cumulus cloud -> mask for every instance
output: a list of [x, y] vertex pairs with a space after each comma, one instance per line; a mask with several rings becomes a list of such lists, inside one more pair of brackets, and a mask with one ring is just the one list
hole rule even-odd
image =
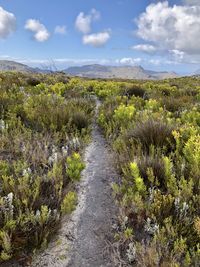
[[176, 61], [180, 61], [184, 60], [185, 54], [183, 51], [175, 50], [171, 50], [169, 51], [173, 57]]
[[100, 14], [96, 9], [92, 9], [88, 15], [84, 14], [84, 12], [81, 12], [77, 17], [75, 22], [75, 26], [77, 30], [84, 34], [87, 34], [91, 32], [91, 26], [92, 22], [97, 20], [100, 19]]
[[84, 35], [83, 38], [83, 44], [88, 45], [90, 45], [94, 47], [100, 47], [105, 45], [110, 38], [110, 33], [109, 31], [105, 31], [103, 32], [95, 33], [87, 35]]
[[141, 63], [142, 59], [141, 58], [137, 58], [123, 57], [125, 58], [117, 59], [116, 62], [117, 64], [128, 65], [139, 65], [137, 64]]
[[57, 34], [66, 35], [67, 31], [67, 29], [65, 25], [62, 26], [58, 25], [57, 27], [56, 25], [54, 32]]
[[5, 10], [1, 7], [0, 8], [0, 37], [1, 39], [5, 39], [10, 34], [15, 31], [16, 27], [16, 20], [15, 15]]
[[156, 47], [152, 45], [146, 44], [141, 44], [133, 46], [132, 45], [131, 49], [143, 52], [150, 53], [154, 52], [156, 51]]
[[166, 1], [155, 4], [151, 4], [147, 7], [145, 12], [140, 15], [136, 22], [137, 22], [138, 28], [137, 33], [140, 38], [149, 42], [153, 42], [159, 49], [164, 50], [174, 50], [181, 51], [189, 55], [200, 54], [200, 6], [181, 6], [175, 5], [170, 7], [167, 1]]
[[50, 36], [50, 34], [46, 28], [43, 24], [41, 24], [39, 20], [31, 19], [30, 19], [26, 21], [25, 28], [26, 29], [34, 33], [34, 39], [39, 42], [43, 42], [48, 40]]

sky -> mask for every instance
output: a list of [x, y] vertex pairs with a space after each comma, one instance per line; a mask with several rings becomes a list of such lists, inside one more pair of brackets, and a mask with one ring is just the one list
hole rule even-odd
[[26, 64], [43, 68], [50, 66], [60, 69], [75, 65], [95, 64], [116, 65], [140, 65], [147, 69], [160, 70], [175, 71], [179, 73], [191, 73], [200, 68], [200, 0], [171, 0], [167, 1], [149, 0], [77, 0], [70, 1], [62, 0], [0, 0], [0, 59], [13, 60]]

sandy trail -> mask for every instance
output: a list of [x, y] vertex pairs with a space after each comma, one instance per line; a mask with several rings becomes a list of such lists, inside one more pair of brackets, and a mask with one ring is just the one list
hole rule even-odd
[[[114, 168], [112, 152], [107, 143], [94, 119], [92, 134], [92, 140], [85, 152], [85, 157], [86, 167], [82, 174], [82, 179], [78, 187], [78, 204], [76, 210], [71, 214], [70, 218], [63, 218], [60, 230], [54, 239], [49, 245], [46, 251], [40, 255], [36, 257], [30, 267], [42, 267], [46, 266], [51, 267], [101, 267], [109, 267], [114, 266], [111, 260], [109, 253], [106, 248], [107, 246], [107, 241], [112, 238], [112, 228], [116, 218], [117, 210], [112, 195], [111, 183], [117, 179], [117, 174]], [[99, 102], [97, 101], [96, 113], [98, 112]]]

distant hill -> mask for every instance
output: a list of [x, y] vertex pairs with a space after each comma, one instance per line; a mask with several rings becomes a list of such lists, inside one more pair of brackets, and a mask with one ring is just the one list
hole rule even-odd
[[200, 69], [197, 70], [192, 74], [195, 75], [199, 76], [200, 74]]
[[31, 72], [35, 72], [35, 69], [28, 66], [24, 64], [13, 61], [5, 60], [0, 60], [0, 71], [14, 71]]
[[16, 71], [23, 72], [40, 73], [48, 73], [51, 71], [47, 70], [43, 70], [39, 68], [35, 68], [29, 67], [29, 66], [18, 62], [7, 60], [0, 60], [0, 71]]
[[[68, 68], [64, 70], [65, 73], [72, 76], [76, 76], [92, 78], [111, 78], [132, 79], [152, 79], [154, 80], [179, 77], [177, 73], [171, 72], [158, 72], [146, 70], [140, 66], [105, 66], [97, 64], [87, 65], [79, 67], [77, 66]], [[38, 68], [33, 68], [27, 65], [13, 61], [5, 60], [0, 60], [0, 71], [17, 71], [21, 72], [40, 73], [48, 73], [53, 72], [49, 70], [45, 70]]]
[[156, 80], [159, 79], [174, 78], [179, 76], [174, 72], [158, 72], [147, 70], [146, 70], [140, 66], [105, 66], [97, 64], [92, 64], [94, 65], [88, 65], [77, 67], [70, 67], [63, 71], [69, 75], [76, 76], [94, 78], [111, 78], [132, 79], [152, 79]]

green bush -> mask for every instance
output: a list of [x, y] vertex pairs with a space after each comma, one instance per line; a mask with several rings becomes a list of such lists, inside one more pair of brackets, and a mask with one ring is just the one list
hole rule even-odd
[[89, 123], [88, 119], [86, 115], [83, 111], [75, 111], [72, 115], [72, 125], [76, 125], [75, 126], [80, 132], [83, 129], [88, 127]]
[[79, 181], [81, 176], [81, 173], [85, 166], [85, 165], [82, 161], [80, 155], [78, 153], [74, 153], [72, 156], [67, 158], [67, 168], [66, 172], [69, 178], [73, 181]]
[[148, 96], [147, 95], [145, 89], [143, 89], [140, 85], [136, 85], [134, 84], [132, 85], [131, 85], [125, 88], [123, 92], [123, 95], [128, 96], [128, 98], [132, 98], [130, 97], [134, 96], [143, 98]]
[[[199, 130], [200, 132], [199, 121], [200, 115], [198, 102], [199, 84], [199, 79], [193, 78], [182, 78], [163, 81], [138, 82], [137, 86], [145, 89], [149, 99], [145, 101], [143, 94], [139, 95], [138, 90], [134, 89], [127, 98], [120, 96], [125, 92], [125, 88], [131, 88], [131, 84], [121, 84], [121, 91], [116, 94], [114, 98], [104, 90], [105, 100], [99, 113], [99, 122], [105, 132], [106, 136], [113, 146], [116, 155], [115, 159], [121, 176], [119, 184], [113, 184], [113, 192], [120, 207], [119, 224], [117, 230], [115, 243], [121, 257], [121, 262], [126, 262], [127, 266], [198, 266], [200, 259], [199, 214], [200, 196], [200, 184], [199, 179], [200, 175]], [[129, 107], [134, 107], [134, 113], [129, 113]]]
[[173, 142], [173, 137], [172, 133], [173, 127], [163, 122], [150, 119], [150, 120], [144, 122], [140, 122], [136, 124], [136, 126], [132, 129], [128, 130], [126, 135], [127, 139], [134, 139], [137, 143], [141, 144], [142, 147], [145, 152], [149, 153], [152, 146], [158, 148], [162, 148], [168, 146], [169, 149], [169, 145]]
[[73, 192], [69, 192], [64, 198], [61, 205], [61, 212], [64, 214], [69, 214], [74, 210], [76, 206], [77, 198], [76, 194]]
[[[63, 76], [59, 74], [46, 75], [5, 73], [0, 76], [0, 85], [1, 89], [0, 98], [1, 107], [0, 122], [0, 236], [0, 263], [14, 257], [21, 257], [21, 253], [29, 253], [39, 247], [45, 248], [47, 243], [59, 224], [61, 216], [74, 210], [76, 203], [76, 196], [74, 182], [80, 179], [80, 173], [85, 167], [79, 154], [87, 142], [90, 131], [90, 124], [94, 108], [94, 101], [84, 96], [85, 92], [82, 87], [76, 90], [73, 86], [78, 86], [79, 80], [70, 81], [65, 84], [61, 81]], [[71, 91], [76, 91], [71, 99]], [[70, 187], [71, 191], [66, 195]]]

